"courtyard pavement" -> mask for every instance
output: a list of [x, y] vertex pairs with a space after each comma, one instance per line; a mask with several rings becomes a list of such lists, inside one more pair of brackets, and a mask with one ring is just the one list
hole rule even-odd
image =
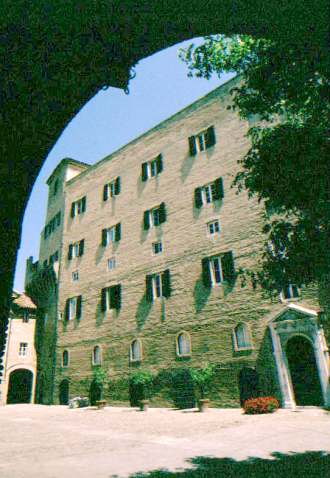
[[[106, 478], [114, 476], [127, 477], [143, 472], [140, 476], [175, 477], [186, 476], [211, 477], [231, 476], [254, 477], [259, 475], [252, 471], [238, 472], [221, 472], [222, 468], [210, 467], [209, 472], [204, 465], [203, 471], [196, 474], [192, 471], [194, 466], [189, 460], [195, 457], [231, 458], [230, 463], [239, 460], [249, 464], [252, 456], [269, 460], [274, 452], [286, 454], [298, 453], [304, 460], [316, 460], [313, 468], [316, 473], [293, 472], [299, 478], [315, 476], [330, 477], [330, 462], [325, 453], [314, 454], [309, 452], [330, 452], [330, 412], [315, 408], [303, 408], [296, 411], [280, 410], [273, 414], [251, 416], [243, 415], [240, 409], [212, 409], [203, 414], [192, 410], [150, 409], [146, 413], [130, 408], [108, 407], [103, 410], [89, 408], [72, 410], [64, 406], [20, 405], [8, 405], [0, 408], [1, 439], [0, 444], [0, 478]], [[143, 474], [158, 469], [168, 469], [173, 473]], [[262, 476], [266, 478], [274, 475], [263, 471]], [[277, 471], [276, 476], [294, 476], [284, 474]], [[286, 469], [292, 470], [289, 461]], [[181, 470], [191, 470], [181, 474]]]

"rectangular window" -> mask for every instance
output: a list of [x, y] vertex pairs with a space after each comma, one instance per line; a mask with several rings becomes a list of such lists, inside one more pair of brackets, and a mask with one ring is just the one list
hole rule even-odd
[[65, 312], [65, 319], [69, 321], [72, 320], [81, 318], [82, 304], [82, 297], [81, 295], [79, 296], [72, 297], [68, 299], [67, 299], [66, 303]]
[[158, 254], [162, 253], [163, 249], [163, 245], [161, 241], [157, 241], [159, 242], [154, 242], [152, 245], [153, 252], [154, 254]]
[[189, 145], [190, 155], [195, 155], [200, 152], [204, 151], [209, 148], [215, 145], [216, 141], [214, 126], [212, 126], [194, 135], [189, 138]]
[[204, 286], [209, 288], [222, 283], [223, 282], [231, 283], [233, 284], [236, 276], [235, 271], [233, 255], [231, 251], [230, 252], [226, 252], [220, 255], [209, 257], [202, 259], [202, 274]]
[[143, 163], [141, 167], [142, 167], [142, 181], [145, 181], [149, 178], [155, 177], [163, 171], [163, 163], [162, 154], [159, 154], [156, 158], [150, 161]]
[[21, 342], [19, 346], [19, 355], [22, 356], [26, 356], [27, 354], [28, 347], [28, 343], [24, 342]]
[[72, 274], [72, 281], [78, 281], [79, 279], [79, 272], [77, 271], [73, 271]]
[[112, 181], [104, 185], [103, 192], [103, 201], [107, 201], [110, 198], [112, 198], [120, 194], [121, 186], [121, 180], [119, 176]]
[[81, 240], [73, 243], [72, 242], [69, 246], [68, 253], [68, 258], [69, 260], [82, 256], [84, 253], [84, 239]]
[[24, 310], [23, 313], [23, 323], [28, 323], [29, 321], [29, 312], [28, 310]]
[[289, 300], [295, 299], [299, 298], [300, 295], [298, 287], [294, 284], [289, 284], [283, 289], [283, 293], [284, 299]]
[[61, 220], [61, 212], [59, 211], [49, 222], [45, 227], [44, 232], [44, 237], [45, 239], [54, 232], [55, 229], [60, 226]]
[[213, 237], [218, 236], [220, 233], [220, 222], [219, 220], [215, 220], [213, 221], [212, 221], [207, 224], [207, 228], [209, 235], [211, 235]]
[[163, 297], [167, 298], [171, 296], [171, 288], [170, 271], [166, 270], [162, 272], [146, 276], [146, 297], [148, 302], [154, 302], [155, 299]]
[[72, 218], [85, 212], [86, 210], [86, 196], [84, 196], [84, 197], [76, 201], [72, 202], [71, 207], [71, 216]]
[[196, 208], [200, 208], [204, 205], [212, 203], [223, 198], [224, 196], [224, 192], [223, 181], [221, 177], [216, 179], [216, 180], [201, 187], [196, 188], [194, 194], [194, 202]]
[[103, 288], [101, 292], [101, 310], [104, 312], [113, 309], [119, 310], [121, 307], [121, 284], [116, 284], [118, 285], [110, 286], [112, 287]]
[[144, 212], [144, 229], [147, 230], [153, 227], [156, 227], [165, 222], [167, 217], [165, 203], [161, 203], [160, 205]]
[[57, 262], [58, 262], [59, 258], [58, 251], [57, 251], [49, 257], [49, 264], [52, 265]]
[[109, 245], [110, 243], [114, 243], [120, 241], [121, 239], [121, 223], [118, 223], [118, 224], [102, 230], [102, 244], [104, 247]]
[[108, 269], [111, 270], [115, 269], [116, 265], [116, 261], [115, 257], [112, 257], [108, 259]]

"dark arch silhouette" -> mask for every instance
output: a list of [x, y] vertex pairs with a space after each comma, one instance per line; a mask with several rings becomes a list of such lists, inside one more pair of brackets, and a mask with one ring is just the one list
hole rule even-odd
[[7, 397], [7, 404], [24, 403], [31, 403], [32, 399], [32, 394], [33, 374], [30, 370], [24, 369], [17, 369], [10, 373], [8, 390]]
[[69, 401], [69, 380], [67, 379], [65, 379], [61, 381], [59, 387], [59, 401], [60, 405], [68, 405]]
[[328, 2], [324, 0], [274, 2], [239, 0], [210, 0], [207, 4], [202, 0], [168, 0], [164, 2], [152, 2], [148, 0], [115, 2], [111, 0], [88, 2], [79, 2], [72, 0], [29, 2], [28, 9], [24, 0], [2, 0], [0, 53], [1, 77], [0, 106], [1, 147], [0, 178], [1, 197], [0, 220], [1, 227], [0, 236], [0, 269], [1, 273], [0, 288], [0, 350], [3, 349], [17, 251], [20, 242], [21, 228], [25, 207], [34, 182], [47, 155], [64, 128], [85, 103], [103, 87], [111, 86], [126, 88], [129, 81], [131, 68], [141, 59], [181, 41], [198, 36], [219, 33], [229, 35], [240, 33], [277, 40], [284, 46], [299, 43], [306, 48], [327, 48], [328, 18]]
[[312, 405], [319, 406], [323, 405], [323, 401], [321, 387], [313, 347], [310, 341], [306, 338], [302, 336], [297, 336], [290, 338], [286, 345], [286, 353], [288, 361], [295, 398], [296, 404], [305, 406]]
[[255, 369], [248, 367], [243, 367], [239, 373], [239, 381], [240, 403], [243, 407], [245, 400], [257, 397], [259, 392], [259, 379], [257, 371]]

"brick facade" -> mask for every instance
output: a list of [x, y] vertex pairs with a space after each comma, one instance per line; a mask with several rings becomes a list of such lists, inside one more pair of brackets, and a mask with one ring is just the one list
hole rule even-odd
[[[58, 403], [60, 381], [66, 378], [70, 381], [70, 396], [88, 394], [93, 375], [92, 353], [95, 346], [101, 346], [102, 366], [110, 378], [105, 397], [112, 403], [129, 403], [129, 376], [138, 369], [151, 371], [155, 376], [153, 403], [157, 405], [169, 405], [173, 397], [173, 371], [212, 363], [218, 366], [210, 398], [215, 406], [240, 406], [239, 374], [243, 367], [257, 368], [262, 394], [281, 396], [268, 326], [271, 316], [281, 313], [287, 305], [278, 300], [271, 300], [249, 282], [243, 284], [240, 277], [210, 288], [204, 285], [202, 259], [232, 252], [235, 270], [256, 267], [262, 250], [262, 206], [244, 192], [239, 194], [230, 186], [239, 167], [237, 163], [249, 149], [249, 142], [246, 136], [249, 125], [227, 108], [230, 102], [229, 90], [237, 80], [232, 80], [91, 167], [64, 161], [51, 176], [50, 187], [58, 177], [60, 184], [55, 205], [51, 202], [47, 215], [47, 221], [60, 209], [62, 222], [51, 238], [42, 238], [39, 265], [59, 249], [58, 288], [52, 299], [56, 306], [51, 314], [52, 330], [43, 336], [44, 342], [56, 343], [55, 389], [51, 399]], [[148, 301], [146, 276], [170, 270], [170, 296]], [[196, 208], [196, 189], [212, 182], [221, 177], [225, 197]], [[200, 152], [192, 154], [189, 137], [214, 127], [215, 144]], [[102, 289], [119, 284], [121, 288], [121, 307], [106, 312], [102, 310]], [[232, 332], [239, 323], [245, 323], [251, 337], [251, 348], [236, 351]], [[156, 227], [145, 228], [145, 212], [165, 203], [166, 220]], [[184, 330], [191, 337], [191, 353], [189, 357], [177, 357], [177, 336]], [[81, 314], [79, 319], [66, 320], [66, 305], [69, 298], [81, 296]], [[144, 181], [142, 164], [156, 159], [161, 154], [162, 172]], [[120, 240], [106, 246], [102, 245], [102, 230], [120, 224]], [[300, 302], [314, 310], [318, 305], [314, 289], [301, 291]], [[104, 201], [104, 185], [120, 177], [120, 193]], [[142, 345], [142, 361], [134, 363], [130, 359], [130, 343], [139, 338]], [[69, 246], [84, 239], [83, 255], [69, 258]], [[86, 197], [86, 211], [71, 217], [72, 203]], [[207, 223], [219, 219], [221, 232], [216, 238], [209, 235]], [[152, 243], [162, 241], [163, 251], [159, 254], [153, 254]], [[62, 352], [68, 349], [70, 358], [68, 366], [62, 367]], [[116, 267], [109, 271], [108, 261], [114, 257]], [[76, 175], [68, 180], [68, 168]], [[78, 280], [73, 280], [73, 272], [78, 272]]]

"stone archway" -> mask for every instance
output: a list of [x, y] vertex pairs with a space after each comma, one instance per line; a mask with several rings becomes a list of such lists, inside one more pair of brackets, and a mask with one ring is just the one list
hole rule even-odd
[[65, 379], [61, 381], [59, 387], [59, 401], [60, 405], [68, 405], [69, 403], [69, 380], [67, 379]]
[[16, 369], [10, 373], [9, 380], [8, 390], [7, 395], [7, 404], [26, 403], [31, 403], [32, 399], [33, 374], [30, 370], [24, 369]]
[[290, 338], [286, 344], [286, 353], [296, 405], [314, 405], [319, 406], [323, 405], [322, 393], [316, 361], [312, 343], [305, 336], [297, 335]]

